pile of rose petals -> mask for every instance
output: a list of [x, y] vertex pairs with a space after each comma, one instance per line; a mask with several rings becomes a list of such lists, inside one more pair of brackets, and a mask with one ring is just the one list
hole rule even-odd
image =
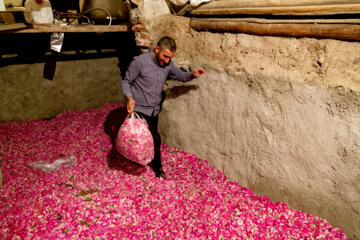
[[[347, 239], [341, 228], [330, 226], [326, 220], [306, 213], [288, 208], [286, 204], [271, 202], [268, 197], [255, 195], [251, 190], [242, 187], [237, 183], [228, 181], [222, 173], [210, 166], [208, 162], [184, 151], [162, 145], [162, 161], [168, 178], [165, 180], [157, 178], [149, 166], [141, 166], [122, 157], [115, 149], [116, 134], [126, 115], [125, 106], [117, 103], [108, 103], [101, 108], [84, 111], [68, 111], [51, 120], [0, 123], [0, 165], [3, 175], [3, 184], [0, 188], [0, 239]], [[75, 166], [63, 166], [60, 170], [46, 173], [29, 168], [28, 163], [42, 160], [52, 162], [71, 155], [75, 155], [78, 160]]]

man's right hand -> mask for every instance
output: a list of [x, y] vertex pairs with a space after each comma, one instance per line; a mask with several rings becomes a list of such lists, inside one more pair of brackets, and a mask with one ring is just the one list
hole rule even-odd
[[132, 97], [128, 97], [127, 110], [129, 114], [132, 114], [134, 110], [135, 102], [134, 98]]

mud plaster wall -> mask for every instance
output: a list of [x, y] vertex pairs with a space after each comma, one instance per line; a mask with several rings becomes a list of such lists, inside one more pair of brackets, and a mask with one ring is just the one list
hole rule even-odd
[[330, 40], [303, 39], [255, 36], [243, 34], [224, 34], [192, 31], [189, 27], [189, 19], [175, 16], [164, 16], [148, 22], [152, 40], [156, 42], [160, 36], [169, 35], [177, 40], [178, 50], [174, 59], [178, 66], [189, 67], [203, 67], [208, 71], [207, 75], [188, 83], [182, 84], [170, 81], [166, 87], [167, 99], [164, 104], [160, 119], [161, 136], [164, 143], [184, 149], [210, 161], [213, 166], [225, 173], [228, 178], [254, 190], [256, 194], [269, 196], [272, 201], [286, 202], [290, 207], [326, 218], [333, 225], [342, 227], [349, 238], [360, 239], [360, 64], [360, 43]]
[[117, 67], [118, 59], [114, 57], [102, 59], [71, 61], [57, 62], [55, 75], [52, 81], [43, 78], [44, 63], [39, 63], [19, 65], [11, 65], [0, 68], [0, 90], [1, 98], [0, 109], [0, 122], [50, 118], [68, 109], [78, 109], [80, 110], [99, 107], [108, 102], [124, 100], [120, 88], [121, 77], [119, 68]]

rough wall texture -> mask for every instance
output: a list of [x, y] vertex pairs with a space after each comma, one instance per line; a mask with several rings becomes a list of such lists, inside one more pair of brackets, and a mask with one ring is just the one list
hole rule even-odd
[[0, 68], [0, 92], [1, 96], [0, 111], [0, 122], [50, 118], [68, 109], [87, 109], [101, 106], [107, 102], [124, 100], [120, 90], [121, 77], [119, 68], [117, 67], [118, 59], [114, 58], [75, 61], [57, 62], [55, 75], [53, 81], [48, 80], [43, 78], [44, 63], [40, 63], [21, 65], [11, 65]]
[[334, 225], [342, 227], [349, 237], [360, 240], [360, 76], [360, 43], [331, 40], [301, 39], [253, 36], [242, 34], [218, 34], [206, 32], [195, 32], [189, 28], [189, 19], [180, 17], [165, 16], [148, 25], [154, 42], [163, 35], [170, 35], [178, 41], [178, 50], [175, 59], [178, 66], [204, 67], [208, 70], [208, 74], [184, 85], [172, 81], [166, 86], [167, 98], [164, 104], [160, 119], [160, 127], [163, 142], [189, 151], [209, 160], [214, 166], [225, 173], [230, 179], [238, 181], [241, 185], [253, 189], [257, 194], [269, 196], [273, 200], [287, 203], [290, 207], [314, 214], [327, 219]]

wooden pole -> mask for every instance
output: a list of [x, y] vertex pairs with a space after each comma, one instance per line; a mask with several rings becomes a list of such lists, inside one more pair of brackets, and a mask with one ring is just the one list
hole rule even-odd
[[224, 32], [239, 33], [243, 33], [264, 36], [302, 37], [317, 38], [325, 38], [347, 40], [360, 40], [360, 24], [338, 23], [331, 24], [325, 23], [273, 23], [252, 22], [235, 19], [208, 19], [203, 18], [199, 19], [191, 19], [190, 26], [194, 29], [198, 31]]
[[131, 31], [131, 25], [129, 24], [113, 25], [82, 25], [78, 26], [74, 25], [68, 25], [64, 26], [60, 25], [54, 25], [56, 24], [52, 25], [32, 25], [30, 29], [30, 27], [24, 29], [16, 30], [13, 32], [20, 33], [42, 33], [63, 32], [100, 32], [98, 33], [107, 32], [127, 32]]
[[[263, 3], [267, 1], [263, 1], [261, 5], [258, 0], [251, 4], [240, 0], [235, 0], [231, 1], [215, 1], [204, 4], [194, 8], [190, 11], [192, 15], [237, 15], [235, 14], [270, 15], [278, 14], [285, 15], [323, 15], [356, 13], [360, 13], [360, 0], [352, 1], [338, 1], [336, 2], [340, 2], [336, 4], [328, 4], [336, 1], [315, 1], [316, 3], [305, 5], [301, 5], [293, 3], [280, 5], [280, 3], [275, 1], [275, 3], [269, 4]], [[304, 4], [308, 1], [302, 1]]]
[[332, 5], [355, 4], [359, 4], [360, 0], [315, 0], [317, 1], [311, 0], [214, 0], [206, 5], [211, 6], [224, 6], [235, 5], [239, 7], [276, 7], [297, 6], [307, 6], [328, 5]]
[[360, 0], [315, 0], [317, 1], [311, 0], [215, 0], [203, 5], [202, 4], [203, 8], [216, 8], [239, 7], [275, 7], [298, 6], [306, 6], [327, 5], [334, 5], [355, 4], [359, 4]]

